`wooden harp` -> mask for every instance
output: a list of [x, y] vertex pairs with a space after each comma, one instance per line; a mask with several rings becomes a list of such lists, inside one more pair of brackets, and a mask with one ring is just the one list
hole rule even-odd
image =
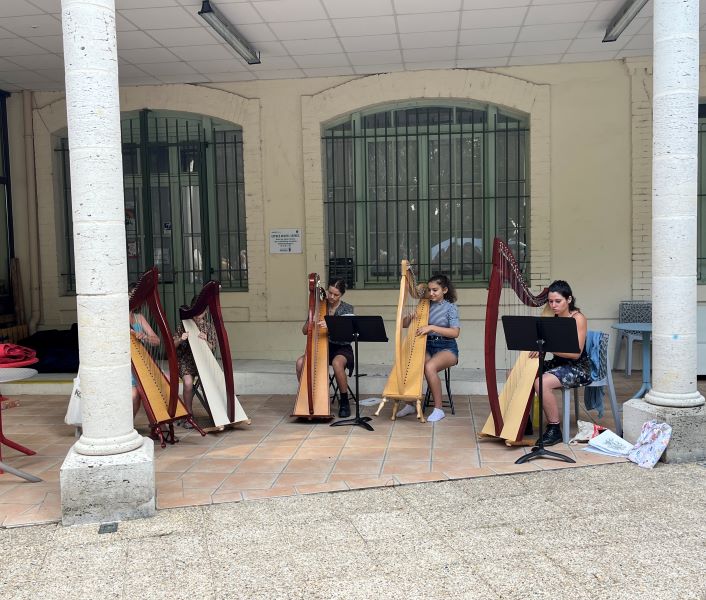
[[535, 296], [530, 290], [525, 281], [520, 267], [507, 244], [496, 237], [493, 244], [492, 267], [489, 285], [485, 325], [485, 366], [488, 395], [491, 413], [479, 435], [504, 439], [507, 445], [526, 444], [523, 439], [534, 393], [533, 384], [538, 372], [538, 358], [530, 358], [529, 352], [520, 352], [515, 364], [509, 372], [501, 393], [498, 393], [496, 365], [496, 340], [500, 337], [504, 348], [504, 340], [502, 332], [498, 333], [498, 320], [503, 290], [507, 283], [510, 300], [504, 308], [516, 309], [520, 307], [528, 312], [530, 308], [537, 308], [547, 304], [548, 296], [547, 287]]
[[[232, 357], [228, 338], [222, 315], [219, 293], [221, 283], [209, 280], [191, 306], [182, 306], [179, 311], [184, 329], [189, 334], [188, 341], [198, 372], [198, 381], [194, 385], [194, 393], [201, 401], [213, 421], [215, 430], [221, 430], [226, 426], [250, 422], [235, 393]], [[216, 341], [206, 340], [199, 337], [199, 328], [194, 319], [202, 319], [207, 330], [215, 331]]]
[[297, 397], [291, 417], [313, 418], [324, 419], [332, 418], [328, 388], [329, 384], [328, 373], [329, 362], [328, 357], [328, 340], [327, 329], [320, 327], [319, 324], [327, 314], [326, 291], [321, 287], [318, 274], [312, 272], [308, 277], [309, 295], [306, 348]]
[[[196, 423], [178, 396], [179, 379], [176, 352], [172, 335], [159, 297], [158, 286], [158, 271], [156, 265], [143, 274], [130, 296], [129, 307], [131, 312], [142, 315], [159, 339], [159, 343], [154, 345], [144, 344], [139, 340], [134, 329], [130, 331], [131, 362], [136, 384], [149, 422], [152, 434], [159, 439], [161, 446], [178, 441], [174, 434], [174, 421], [184, 419], [193, 425], [196, 430], [205, 435]], [[162, 425], [168, 425], [166, 432], [162, 429]]]
[[376, 417], [380, 414], [388, 398], [394, 399], [393, 409], [391, 418], [395, 421], [400, 401], [412, 401], [416, 402], [417, 417], [421, 422], [425, 422], [422, 406], [422, 392], [424, 368], [426, 353], [426, 335], [416, 336], [417, 328], [428, 325], [430, 301], [425, 297], [427, 285], [418, 285], [410, 264], [406, 259], [401, 262], [401, 276], [396, 319], [395, 344], [395, 361], [383, 392], [383, 399], [376, 412]]

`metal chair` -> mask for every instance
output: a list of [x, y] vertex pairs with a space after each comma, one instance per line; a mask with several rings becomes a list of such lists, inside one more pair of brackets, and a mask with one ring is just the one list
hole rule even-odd
[[[618, 318], [620, 323], [652, 323], [652, 305], [651, 301], [621, 301], [619, 305], [619, 311]], [[613, 368], [617, 370], [621, 354], [623, 338], [625, 340], [627, 354], [625, 364], [625, 375], [630, 377], [632, 369], [632, 359], [633, 353], [632, 348], [633, 342], [642, 342], [643, 336], [642, 332], [636, 331], [619, 331], [616, 340]]]
[[[611, 409], [615, 423], [617, 432], [621, 437], [623, 432], [620, 411], [618, 407], [611, 369], [609, 368], [608, 349], [610, 334], [602, 332], [600, 339], [600, 346], [599, 350], [600, 362], [598, 372], [598, 378], [587, 386], [583, 386], [585, 395], [585, 388], [590, 387], [608, 387], [608, 393], [610, 401]], [[563, 411], [562, 434], [564, 443], [568, 443], [570, 438], [570, 391], [573, 390], [574, 410], [576, 420], [578, 420], [579, 410], [579, 403], [578, 388], [562, 388]], [[589, 355], [591, 348], [586, 348]]]
[[[340, 399], [339, 392], [339, 388], [335, 376], [334, 372], [329, 372], [329, 387], [331, 391], [331, 401], [332, 405], [337, 399]], [[355, 393], [350, 384], [350, 380], [353, 374], [353, 369], [349, 367], [348, 370], [349, 385], [348, 388], [348, 394], [350, 398], [353, 402], [357, 402], [357, 398]], [[368, 375], [364, 373], [359, 373], [358, 376], [359, 378]]]
[[[446, 368], [444, 372], [445, 385], [447, 394], [448, 401], [447, 405], [451, 408], [452, 415], [455, 415], [455, 409], [451, 392], [450, 385], [450, 368]], [[432, 401], [431, 394], [431, 390], [427, 387], [424, 403], [424, 411], [430, 405]], [[445, 406], [443, 399], [443, 394], [442, 397], [442, 406]]]

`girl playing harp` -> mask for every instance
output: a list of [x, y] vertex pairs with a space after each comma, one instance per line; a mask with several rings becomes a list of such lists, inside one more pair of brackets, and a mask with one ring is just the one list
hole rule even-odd
[[[189, 413], [193, 414], [194, 378], [199, 375], [198, 369], [188, 340], [189, 334], [185, 331], [184, 326], [180, 322], [174, 337], [180, 376], [183, 382], [183, 391], [182, 395], [184, 403]], [[192, 319], [199, 330], [198, 337], [206, 342], [213, 353], [217, 343], [217, 335], [212, 323], [206, 317], [206, 310]], [[194, 429], [189, 421], [182, 421], [182, 426], [187, 429]], [[196, 299], [194, 296], [191, 303], [193, 305]]]
[[[430, 302], [428, 324], [417, 328], [415, 335], [419, 336], [426, 335], [426, 349], [424, 367], [424, 374], [434, 402], [434, 410], [426, 419], [431, 422], [439, 421], [446, 416], [442, 408], [442, 396], [441, 383], [438, 373], [457, 364], [459, 354], [456, 339], [460, 333], [460, 324], [457, 307], [454, 303], [456, 299], [456, 292], [448, 277], [444, 275], [434, 275], [427, 283], [427, 292]], [[402, 417], [417, 412], [411, 404], [407, 404], [397, 413], [397, 417]]]

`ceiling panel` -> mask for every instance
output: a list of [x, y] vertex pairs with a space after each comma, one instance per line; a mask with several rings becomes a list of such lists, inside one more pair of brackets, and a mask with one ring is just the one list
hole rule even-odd
[[[202, 0], [116, 0], [121, 85], [146, 85], [163, 82], [237, 81], [362, 74], [426, 68], [475, 68], [610, 60], [652, 54], [652, 2], [648, 4], [615, 43], [602, 43], [606, 27], [625, 0], [211, 0], [261, 55], [261, 65], [247, 65], [199, 15]], [[60, 20], [61, 0], [0, 0], [0, 89], [57, 89], [63, 86], [63, 53]]]

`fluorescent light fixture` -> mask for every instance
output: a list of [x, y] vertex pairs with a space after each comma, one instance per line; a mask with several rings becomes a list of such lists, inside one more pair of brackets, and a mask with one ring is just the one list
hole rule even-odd
[[627, 0], [626, 2], [611, 21], [606, 31], [603, 42], [611, 42], [616, 41], [623, 32], [647, 3], [650, 0]]
[[209, 0], [203, 0], [201, 10], [197, 13], [249, 64], [261, 64], [259, 53], [254, 50], [247, 40], [245, 40], [237, 30]]

